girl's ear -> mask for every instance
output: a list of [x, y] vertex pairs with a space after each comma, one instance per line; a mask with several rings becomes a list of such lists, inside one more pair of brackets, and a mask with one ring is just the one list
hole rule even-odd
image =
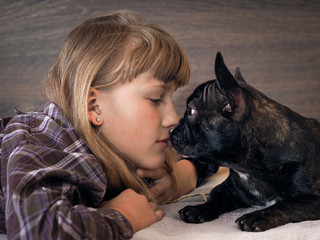
[[101, 94], [100, 91], [92, 87], [89, 89], [88, 100], [87, 98], [88, 110], [88, 118], [91, 123], [96, 126], [101, 126], [103, 122], [103, 120], [99, 106], [98, 96]]

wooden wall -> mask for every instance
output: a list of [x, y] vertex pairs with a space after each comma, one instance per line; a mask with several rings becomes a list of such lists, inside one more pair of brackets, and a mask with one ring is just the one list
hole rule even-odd
[[186, 50], [192, 63], [192, 81], [187, 87], [178, 91], [175, 96], [175, 100], [178, 112], [181, 116], [184, 110], [186, 98], [199, 83], [214, 78], [213, 64], [216, 52], [221, 51], [229, 68], [233, 72], [238, 65], [245, 79], [252, 85], [272, 98], [306, 116], [320, 119], [320, 1], [316, 0], [210, 0], [135, 0], [86, 0], [27, 0], [23, 1], [11, 0], [0, 0], [0, 116], [15, 114], [11, 110], [15, 106], [22, 111], [37, 110], [41, 109], [46, 100], [42, 92], [42, 83], [55, 60], [62, 42], [67, 33], [77, 24], [89, 17], [101, 15], [120, 9], [128, 9], [140, 12], [150, 22], [161, 24], [178, 38]]

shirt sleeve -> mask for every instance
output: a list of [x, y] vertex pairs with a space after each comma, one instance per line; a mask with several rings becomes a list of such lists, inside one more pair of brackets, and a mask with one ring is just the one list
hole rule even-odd
[[[5, 221], [5, 203], [4, 194], [2, 189], [2, 185], [0, 183], [0, 233], [4, 233], [6, 232]], [[11, 117], [7, 117], [3, 118], [0, 118], [0, 161], [2, 158], [2, 151], [1, 149], [3, 137], [4, 136], [3, 132], [7, 123], [13, 118]], [[4, 169], [0, 168], [0, 176], [4, 175], [3, 174], [3, 170]]]
[[[24, 127], [7, 132], [3, 142], [2, 150], [2, 166], [4, 173], [1, 180], [5, 195], [6, 205], [6, 224], [8, 239], [127, 239], [132, 237], [133, 231], [131, 224], [121, 213], [115, 210], [98, 208], [106, 191], [106, 183], [100, 177], [105, 174], [95, 158], [85, 153], [69, 153], [56, 148], [45, 146], [39, 143]], [[45, 136], [42, 141], [46, 141]], [[53, 145], [57, 143], [49, 143]]]

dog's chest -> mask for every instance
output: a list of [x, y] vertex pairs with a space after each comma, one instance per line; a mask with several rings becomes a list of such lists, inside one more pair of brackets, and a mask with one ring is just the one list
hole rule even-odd
[[239, 183], [241, 186], [243, 190], [243, 197], [244, 199], [249, 205], [254, 206], [254, 205], [261, 206], [269, 206], [274, 204], [280, 200], [281, 200], [280, 196], [277, 195], [275, 190], [269, 184], [252, 177], [248, 174], [235, 171], [238, 176]]

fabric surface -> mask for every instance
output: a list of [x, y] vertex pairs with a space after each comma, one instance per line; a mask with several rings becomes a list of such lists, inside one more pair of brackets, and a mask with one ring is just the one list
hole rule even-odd
[[[14, 117], [0, 133], [1, 184], [0, 205], [2, 209], [0, 222], [2, 233], [7, 229], [8, 239], [119, 239], [132, 237], [132, 225], [117, 211], [109, 209], [99, 209], [100, 204], [106, 196], [107, 186], [106, 176], [100, 163], [90, 151], [69, 122], [61, 113], [55, 104], [51, 103], [46, 105], [43, 112], [32, 112]], [[3, 209], [5, 208], [5, 220]]]
[[314, 221], [307, 221], [299, 223], [291, 223], [263, 232], [244, 232], [240, 230], [235, 222], [235, 220], [244, 214], [259, 209], [257, 208], [253, 208], [239, 209], [222, 215], [217, 219], [210, 222], [199, 224], [189, 224], [182, 221], [178, 215], [178, 211], [187, 205], [194, 205], [203, 203], [206, 198], [206, 194], [209, 193], [212, 188], [222, 182], [228, 175], [228, 169], [224, 168], [220, 168], [217, 174], [216, 174], [206, 183], [191, 193], [180, 199], [180, 201], [161, 206], [165, 213], [164, 218], [159, 222], [149, 227], [134, 234], [132, 239], [137, 240], [207, 240], [211, 240], [215, 239], [220, 240], [258, 240], [316, 240], [320, 240], [320, 220]]

